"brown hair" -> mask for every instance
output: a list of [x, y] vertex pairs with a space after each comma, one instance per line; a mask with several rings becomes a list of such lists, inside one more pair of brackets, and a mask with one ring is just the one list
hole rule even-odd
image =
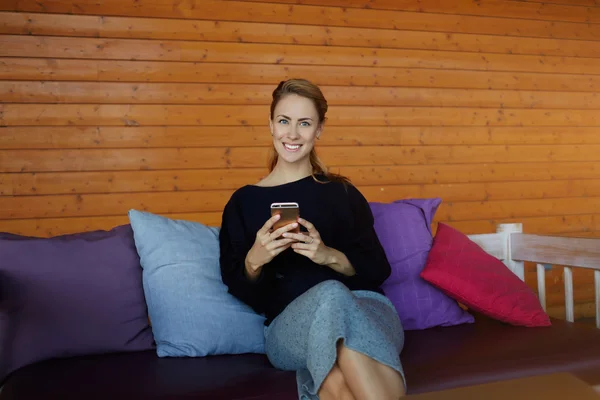
[[[319, 120], [319, 125], [325, 123], [328, 106], [326, 99], [318, 86], [307, 80], [303, 79], [290, 79], [285, 81], [281, 81], [272, 94], [272, 102], [270, 108], [270, 115], [273, 120], [275, 107], [281, 99], [288, 95], [293, 94], [310, 99], [313, 103], [317, 111]], [[319, 158], [313, 146], [309, 157], [312, 168], [312, 173], [313, 179], [317, 180], [315, 174], [324, 174], [329, 181], [335, 181], [345, 183], [350, 183], [349, 179], [341, 175], [329, 172], [327, 167]], [[273, 146], [270, 150], [268, 164], [269, 172], [273, 171], [277, 163], [278, 154]]]

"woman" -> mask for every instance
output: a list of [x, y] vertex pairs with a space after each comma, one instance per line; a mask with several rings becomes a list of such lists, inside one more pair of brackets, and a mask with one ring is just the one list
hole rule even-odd
[[[315, 153], [314, 145], [323, 133], [327, 103], [319, 88], [306, 80], [294, 79], [280, 83], [273, 93], [269, 122], [274, 150], [269, 164], [270, 174], [256, 184], [243, 186], [234, 193], [224, 209], [220, 238], [222, 279], [232, 294], [265, 315], [265, 349], [270, 362], [277, 368], [296, 371], [299, 399], [397, 399], [405, 394], [404, 375], [399, 357], [404, 341], [403, 329], [395, 309], [379, 288], [392, 271], [373, 227], [373, 216], [365, 198], [346, 178], [328, 172]], [[279, 216], [270, 217], [270, 204], [276, 202], [299, 202], [301, 219], [278, 229], [272, 229]]]

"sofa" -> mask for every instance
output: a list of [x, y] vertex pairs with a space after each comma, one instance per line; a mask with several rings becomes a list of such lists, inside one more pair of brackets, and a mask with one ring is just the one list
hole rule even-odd
[[[1, 379], [0, 399], [61, 398], [110, 398], [297, 399], [295, 373], [272, 368], [258, 340], [263, 319], [228, 295], [215, 276], [218, 271], [218, 229], [189, 221], [177, 221], [133, 209], [130, 214], [131, 224], [108, 231], [85, 232], [53, 238], [28, 237], [6, 232], [0, 235], [0, 341], [4, 374]], [[524, 262], [600, 269], [600, 240], [547, 237], [523, 234], [521, 224], [500, 224], [496, 233], [465, 235], [447, 225], [439, 224], [435, 235], [431, 227], [439, 199], [414, 199], [385, 204], [372, 203], [376, 229], [394, 271], [383, 289], [394, 304], [406, 329], [404, 347], [400, 356], [404, 367], [409, 395], [519, 377], [569, 371], [591, 385], [600, 385], [600, 329], [572, 322], [572, 290], [566, 287], [567, 320], [551, 318], [545, 313], [545, 293], [536, 293], [524, 284]], [[397, 293], [428, 293], [426, 301], [418, 303]], [[198, 279], [198, 269], [210, 271]], [[199, 291], [196, 279], [203, 280]], [[230, 318], [218, 321], [227, 312]], [[538, 268], [540, 278], [546, 269]], [[212, 256], [205, 253], [212, 246]]]

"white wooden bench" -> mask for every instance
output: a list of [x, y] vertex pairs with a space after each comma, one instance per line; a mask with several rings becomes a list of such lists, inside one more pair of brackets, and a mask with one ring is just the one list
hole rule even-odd
[[572, 268], [585, 268], [594, 269], [596, 326], [600, 329], [600, 239], [575, 238], [535, 235], [523, 233], [522, 224], [499, 224], [496, 233], [469, 235], [469, 238], [482, 247], [485, 251], [501, 260], [512, 271], [521, 279], [525, 280], [524, 262], [534, 262], [537, 266], [538, 293], [541, 304], [546, 311], [545, 271], [548, 267], [554, 265], [564, 266], [566, 321], [574, 322], [573, 277]]

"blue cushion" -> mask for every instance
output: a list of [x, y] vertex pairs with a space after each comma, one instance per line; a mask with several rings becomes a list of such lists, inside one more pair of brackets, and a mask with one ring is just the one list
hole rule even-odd
[[219, 259], [219, 228], [206, 226], [200, 223], [171, 219], [146, 212], [130, 210], [128, 215], [134, 232], [134, 239], [143, 270], [143, 286], [159, 357], [192, 357], [223, 354], [264, 353], [264, 317], [230, 294], [221, 279]]

